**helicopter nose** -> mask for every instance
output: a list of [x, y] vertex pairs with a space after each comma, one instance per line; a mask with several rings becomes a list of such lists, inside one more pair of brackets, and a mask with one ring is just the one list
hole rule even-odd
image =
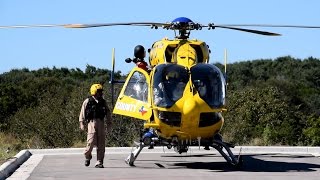
[[183, 114], [185, 115], [189, 115], [194, 114], [198, 112], [197, 103], [194, 98], [188, 98], [184, 103], [183, 110]]

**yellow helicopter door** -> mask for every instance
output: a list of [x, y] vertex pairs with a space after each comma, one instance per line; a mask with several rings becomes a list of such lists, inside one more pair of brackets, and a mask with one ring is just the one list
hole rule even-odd
[[147, 72], [140, 68], [135, 67], [129, 74], [125, 83], [120, 93], [114, 108], [113, 111], [114, 114], [117, 114], [131, 117], [144, 120], [149, 120], [152, 115], [151, 102], [149, 89], [150, 83], [150, 78]]

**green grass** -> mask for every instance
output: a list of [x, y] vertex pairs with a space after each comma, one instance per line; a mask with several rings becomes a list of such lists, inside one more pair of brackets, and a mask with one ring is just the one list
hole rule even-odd
[[77, 141], [79, 142], [75, 142], [72, 147], [73, 148], [82, 148], [86, 147], [86, 141]]
[[9, 151], [8, 153], [6, 152], [7, 148], [0, 147], [0, 165], [1, 165], [5, 162], [12, 157], [13, 157], [19, 152], [17, 151]]
[[8, 134], [2, 133], [0, 133], [0, 165], [1, 165], [5, 162], [10, 158], [14, 156], [20, 151], [22, 146], [21, 145], [14, 137]]

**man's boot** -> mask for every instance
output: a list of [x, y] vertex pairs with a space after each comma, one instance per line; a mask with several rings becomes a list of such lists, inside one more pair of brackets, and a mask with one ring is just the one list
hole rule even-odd
[[90, 159], [86, 159], [85, 162], [85, 166], [89, 166], [90, 164]]
[[104, 168], [103, 163], [102, 161], [98, 161], [95, 166], [95, 168]]

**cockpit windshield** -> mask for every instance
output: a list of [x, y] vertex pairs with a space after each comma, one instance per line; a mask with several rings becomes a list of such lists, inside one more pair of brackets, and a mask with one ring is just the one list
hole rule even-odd
[[[162, 64], [155, 67], [155, 71], [153, 81], [153, 97], [155, 105], [161, 107], [170, 107], [183, 96], [186, 85], [189, 81], [189, 77], [188, 70], [182, 66], [175, 64]], [[213, 65], [200, 63], [194, 66], [190, 69], [192, 82], [201, 99], [202, 99], [212, 108], [222, 108], [225, 104], [225, 82], [224, 77], [219, 68]]]
[[184, 90], [189, 79], [188, 73], [186, 69], [182, 66], [174, 64], [162, 64], [155, 67], [153, 86], [154, 103], [156, 106], [163, 107], [170, 107], [177, 101], [182, 97]]
[[225, 81], [223, 75], [219, 69], [215, 66], [210, 64], [197, 64], [190, 69], [191, 71], [191, 79], [200, 96], [210, 107], [214, 108], [218, 108], [222, 107], [225, 103]]

